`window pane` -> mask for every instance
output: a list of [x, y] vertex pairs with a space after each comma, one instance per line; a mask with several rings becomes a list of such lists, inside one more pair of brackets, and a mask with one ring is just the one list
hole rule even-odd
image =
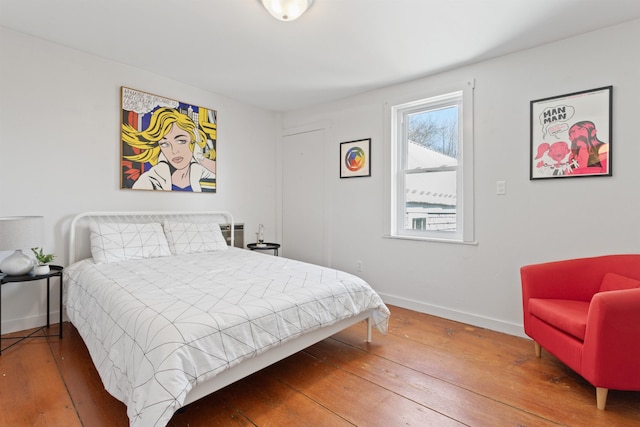
[[456, 177], [457, 171], [443, 171], [405, 174], [405, 200], [404, 219], [405, 229], [412, 230], [443, 231], [456, 231]]
[[[426, 168], [456, 165], [458, 156], [458, 106], [454, 105], [443, 108], [436, 108], [410, 113], [406, 115], [406, 133], [409, 144], [407, 168], [412, 169], [417, 167]], [[412, 150], [412, 145], [423, 149]]]

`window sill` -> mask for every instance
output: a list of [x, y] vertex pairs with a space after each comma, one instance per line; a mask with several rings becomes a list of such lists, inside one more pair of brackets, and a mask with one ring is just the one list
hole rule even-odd
[[480, 243], [477, 241], [465, 241], [452, 239], [429, 237], [406, 236], [384, 235], [383, 234], [383, 238], [391, 239], [404, 240], [419, 241], [430, 242], [445, 243], [467, 245], [476, 246]]

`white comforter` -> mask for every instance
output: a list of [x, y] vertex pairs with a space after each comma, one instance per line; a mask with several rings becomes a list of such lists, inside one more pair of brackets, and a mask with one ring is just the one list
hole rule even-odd
[[195, 384], [204, 381], [250, 357], [304, 333], [374, 308], [374, 324], [381, 332], [386, 333], [388, 310], [378, 295], [362, 279], [344, 272], [273, 256], [232, 248], [223, 251], [155, 258], [96, 265], [92, 260], [84, 260], [64, 269], [66, 313], [83, 338], [105, 386], [111, 394], [126, 404], [131, 426], [164, 426], [183, 403], [187, 394]]

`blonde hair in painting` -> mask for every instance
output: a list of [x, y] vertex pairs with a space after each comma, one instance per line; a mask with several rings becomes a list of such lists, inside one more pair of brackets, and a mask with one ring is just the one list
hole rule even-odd
[[[163, 107], [158, 109], [152, 113], [149, 126], [145, 129], [141, 131], [136, 130], [133, 126], [126, 124], [122, 124], [122, 140], [132, 147], [140, 150], [139, 154], [124, 156], [125, 159], [142, 163], [150, 163], [153, 167], [157, 164], [159, 155], [161, 151], [159, 142], [170, 130], [174, 123], [189, 134], [191, 138], [189, 146], [192, 153], [196, 143], [204, 150], [207, 144], [205, 133], [196, 124], [189, 116], [175, 109]], [[215, 152], [207, 154], [209, 158], [215, 158]]]

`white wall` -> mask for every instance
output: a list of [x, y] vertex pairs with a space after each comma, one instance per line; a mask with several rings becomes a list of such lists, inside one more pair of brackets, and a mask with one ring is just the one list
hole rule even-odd
[[[228, 210], [234, 213], [236, 222], [244, 222], [246, 227], [245, 239], [254, 239], [258, 223], [265, 223], [267, 240], [273, 239], [276, 233], [276, 190], [277, 114], [259, 109], [144, 71], [70, 49], [0, 27], [0, 206], [0, 216], [21, 215], [44, 215], [47, 233], [43, 241], [44, 249], [59, 256], [54, 263], [66, 264], [68, 222], [77, 213], [92, 210]], [[218, 194], [155, 193], [119, 189], [120, 121], [120, 86], [125, 86], [218, 110]], [[31, 281], [28, 285], [2, 285], [2, 333], [44, 324], [46, 295], [44, 286]], [[58, 307], [55, 297], [51, 307]]]
[[[321, 122], [329, 123], [326, 141], [329, 154], [322, 160], [330, 174], [325, 196], [335, 209], [326, 217], [325, 236], [330, 248], [332, 266], [356, 273], [356, 260], [363, 260], [364, 271], [360, 274], [390, 303], [518, 335], [523, 334], [519, 267], [526, 264], [566, 258], [640, 251], [640, 204], [639, 175], [640, 143], [638, 130], [640, 53], [633, 45], [640, 37], [640, 20], [631, 22], [548, 45], [332, 103], [284, 114], [283, 129]], [[384, 101], [470, 78], [475, 78], [475, 227], [477, 246], [410, 241], [383, 238], [389, 231], [385, 221], [389, 207], [385, 194], [389, 185], [389, 144], [385, 136]], [[613, 176], [529, 181], [529, 101], [613, 84]], [[337, 177], [339, 142], [371, 137], [372, 141], [373, 177], [341, 180]], [[494, 194], [497, 180], [506, 180], [507, 195]]]

